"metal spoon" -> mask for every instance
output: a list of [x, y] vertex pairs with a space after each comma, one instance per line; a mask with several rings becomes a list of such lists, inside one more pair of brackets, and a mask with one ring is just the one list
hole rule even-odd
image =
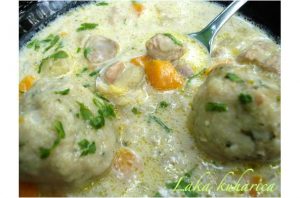
[[187, 34], [190, 36], [194, 38], [199, 41], [205, 46], [209, 53], [211, 53], [212, 44], [215, 37], [219, 30], [236, 11], [248, 1], [246, 0], [237, 0], [235, 1], [234, 1], [225, 9], [208, 24], [205, 28], [198, 32]]

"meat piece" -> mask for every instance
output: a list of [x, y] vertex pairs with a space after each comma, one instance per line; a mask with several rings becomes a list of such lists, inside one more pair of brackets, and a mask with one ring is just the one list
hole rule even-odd
[[105, 80], [109, 83], [113, 83], [122, 72], [124, 71], [125, 67], [124, 63], [123, 62], [120, 62], [116, 63], [108, 68], [105, 73]]
[[173, 35], [169, 34], [156, 34], [156, 35], [149, 39], [146, 44], [147, 54], [153, 58], [156, 59], [167, 60], [172, 61], [180, 58], [184, 53], [184, 49], [183, 45], [179, 42], [177, 40]]
[[237, 57], [237, 61], [240, 63], [245, 64], [255, 64], [263, 69], [267, 71], [273, 72], [280, 73], [280, 54], [279, 50], [277, 50], [275, 45], [273, 43], [265, 41], [256, 41], [251, 45], [243, 50], [243, 52]]
[[99, 64], [116, 56], [117, 52], [118, 52], [119, 46], [116, 42], [108, 38], [101, 36], [96, 35], [98, 36], [90, 36], [85, 45], [85, 50], [84, 54], [88, 61], [94, 66], [99, 66]]

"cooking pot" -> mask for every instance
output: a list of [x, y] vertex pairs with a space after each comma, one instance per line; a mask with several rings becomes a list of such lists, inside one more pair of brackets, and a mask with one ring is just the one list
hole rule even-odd
[[[46, 1], [19, 1], [19, 39], [20, 37], [19, 47], [22, 47], [25, 43], [29, 41], [34, 34], [56, 18], [74, 8], [90, 2], [92, 1]], [[281, 1], [249, 1], [240, 9], [240, 13], [245, 16], [249, 19], [254, 22], [268, 33], [280, 44], [280, 11]], [[220, 4], [226, 6], [231, 2], [229, 1], [214, 1]]]

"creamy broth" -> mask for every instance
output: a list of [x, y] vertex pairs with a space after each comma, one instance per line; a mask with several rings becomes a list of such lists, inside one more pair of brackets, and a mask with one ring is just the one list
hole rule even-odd
[[[158, 196], [188, 196], [188, 194], [170, 189], [166, 184], [177, 181], [186, 173], [192, 170], [190, 181], [195, 183], [202, 176], [202, 183], [211, 185], [212, 189], [207, 192], [196, 192], [198, 196], [249, 196], [257, 192], [221, 190], [217, 188], [221, 181], [232, 170], [235, 175], [229, 175], [226, 180], [226, 184], [234, 184], [247, 169], [252, 168], [254, 172], [248, 172], [240, 180], [240, 184], [251, 183], [254, 176], [262, 177], [264, 183], [275, 185], [273, 192], [258, 192], [258, 196], [280, 196], [280, 162], [261, 163], [223, 162], [213, 159], [202, 153], [197, 146], [193, 137], [186, 124], [191, 108], [191, 104], [198, 88], [205, 81], [205, 76], [196, 77], [189, 81], [188, 85], [180, 89], [167, 91], [160, 91], [153, 88], [145, 78], [139, 93], [121, 101], [123, 96], [114, 97], [110, 94], [104, 93], [95, 85], [99, 74], [89, 75], [99, 68], [89, 65], [84, 55], [84, 43], [90, 35], [100, 35], [111, 39], [117, 43], [120, 48], [115, 59], [119, 61], [129, 62], [132, 58], [146, 54], [145, 44], [154, 34], [165, 32], [172, 33], [177, 39], [186, 44], [189, 51], [183, 57], [189, 64], [195, 74], [206, 68], [225, 63], [236, 63], [236, 58], [242, 50], [256, 40], [264, 40], [272, 42], [277, 50], [281, 49], [266, 33], [247, 20], [239, 16], [232, 17], [224, 26], [216, 37], [211, 58], [210, 59], [204, 49], [193, 40], [184, 35], [188, 33], [199, 31], [213, 19], [223, 8], [214, 3], [198, 1], [148, 1], [142, 2], [144, 10], [139, 14], [132, 8], [132, 2], [121, 1], [117, 2], [108, 2], [108, 5], [101, 6], [91, 3], [75, 9], [59, 17], [38, 33], [31, 39], [43, 40], [51, 34], [58, 35], [62, 44], [61, 50], [67, 52], [68, 58], [62, 64], [67, 64], [67, 69], [62, 75], [58, 75], [54, 67], [54, 78], [70, 78], [79, 86], [83, 86], [95, 93], [99, 93], [116, 105], [116, 118], [111, 121], [116, 134], [117, 142], [116, 150], [122, 147], [129, 148], [138, 156], [141, 166], [128, 177], [121, 177], [111, 168], [88, 183], [75, 188], [54, 188], [46, 184], [39, 184], [40, 195], [93, 196]], [[52, 70], [46, 70], [47, 66], [43, 66], [42, 71], [38, 74], [38, 69], [42, 60], [53, 53], [58, 44], [44, 53], [44, 47], [49, 45], [41, 43], [40, 49], [36, 50], [24, 46], [20, 51], [20, 70], [19, 75], [20, 81], [29, 75], [34, 77], [35, 82], [49, 77]], [[84, 31], [75, 31], [82, 23], [94, 23], [99, 24], [96, 28]], [[160, 119], [170, 130], [163, 127], [157, 122], [156, 118]], [[20, 111], [20, 117], [26, 121], [26, 113]], [[20, 93], [21, 100], [28, 93]], [[64, 123], [65, 128], [73, 122]], [[82, 102], [87, 102], [83, 95]], [[81, 72], [86, 67], [87, 71]], [[166, 101], [165, 106], [161, 101]], [[20, 101], [20, 106], [25, 105]], [[39, 138], [38, 134], [33, 138]]]

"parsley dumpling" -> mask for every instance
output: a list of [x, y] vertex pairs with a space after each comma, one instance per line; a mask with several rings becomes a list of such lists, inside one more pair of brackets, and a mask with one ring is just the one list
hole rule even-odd
[[114, 154], [116, 139], [114, 128], [112, 124], [115, 115], [114, 110], [111, 104], [98, 98], [86, 88], [75, 83], [68, 78], [46, 78], [38, 80], [28, 92], [21, 96], [20, 105], [20, 179], [41, 183], [45, 183], [59, 185], [63, 184], [70, 185], [79, 185], [84, 183], [92, 178], [100, 176], [110, 167]]
[[278, 159], [280, 155], [280, 83], [278, 75], [270, 72], [266, 72], [255, 66], [234, 66], [222, 65], [213, 70], [206, 80], [199, 89], [194, 99], [188, 125], [194, 135], [199, 147], [209, 155], [220, 159], [233, 160], [255, 160], [262, 161]]

